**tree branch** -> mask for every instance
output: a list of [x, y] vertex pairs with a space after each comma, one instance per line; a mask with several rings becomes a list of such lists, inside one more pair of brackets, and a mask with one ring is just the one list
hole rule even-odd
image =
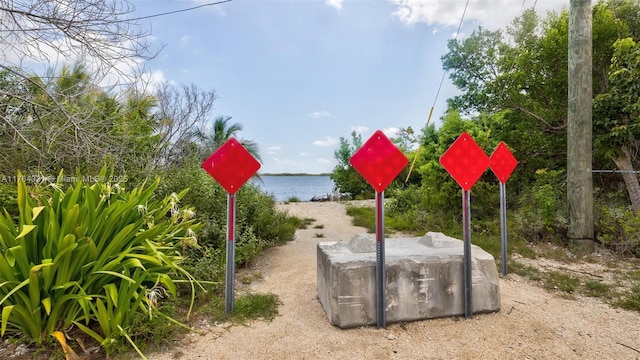
[[552, 125], [546, 120], [542, 117], [523, 107], [515, 104], [514, 109], [520, 111], [541, 122], [547, 127], [551, 130], [556, 131], [561, 131], [567, 128], [567, 126], [566, 122], [559, 126], [554, 126]]

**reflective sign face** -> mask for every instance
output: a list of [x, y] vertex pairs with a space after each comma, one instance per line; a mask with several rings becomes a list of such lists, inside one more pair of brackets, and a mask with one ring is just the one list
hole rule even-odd
[[490, 157], [490, 167], [501, 183], [506, 183], [506, 182], [517, 165], [518, 162], [504, 142], [500, 142]]
[[463, 190], [468, 191], [482, 175], [489, 165], [490, 161], [488, 157], [468, 133], [463, 132], [445, 152], [440, 159], [440, 163], [446, 170], [463, 189]]
[[234, 138], [231, 138], [221, 146], [208, 158], [202, 164], [202, 168], [208, 172], [229, 194], [233, 194], [237, 192], [257, 171], [260, 167], [260, 163]]
[[382, 131], [377, 130], [350, 159], [351, 164], [377, 192], [382, 192], [389, 185], [408, 163], [408, 159], [386, 136]]

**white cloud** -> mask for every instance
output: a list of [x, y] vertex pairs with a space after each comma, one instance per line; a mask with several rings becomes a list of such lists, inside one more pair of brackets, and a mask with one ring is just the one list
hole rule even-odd
[[397, 137], [398, 133], [400, 129], [396, 127], [391, 127], [387, 128], [384, 128], [382, 131], [387, 137], [391, 139], [392, 138]]
[[408, 25], [423, 22], [429, 25], [458, 25], [466, 2], [460, 1], [422, 0], [388, 0], [398, 8], [391, 14], [402, 22]]
[[157, 84], [160, 84], [166, 81], [166, 79], [163, 74], [162, 70], [154, 70], [156, 71], [146, 72], [142, 74], [143, 79], [142, 83], [148, 83], [152, 85], [153, 86]]
[[325, 4], [331, 7], [333, 7], [337, 9], [338, 10], [342, 10], [343, 0], [325, 0]]
[[305, 157], [310, 155], [310, 154], [306, 152], [302, 152], [298, 154], [300, 155], [299, 156]]
[[[118, 91], [120, 87], [127, 87], [133, 84], [139, 91], [152, 91], [154, 86], [166, 81], [163, 72], [159, 70], [149, 70], [144, 68], [144, 59], [124, 56], [117, 60], [107, 62], [82, 52], [82, 47], [76, 42], [72, 40], [59, 39], [53, 40], [49, 43], [27, 43], [16, 37], [17, 44], [16, 48], [0, 46], [0, 50], [5, 56], [9, 64], [20, 66], [26, 71], [42, 74], [51, 69], [55, 72], [59, 72], [63, 66], [72, 66], [77, 63], [85, 64], [87, 70], [92, 76], [93, 82], [109, 91]], [[107, 56], [112, 56], [122, 49], [132, 48], [136, 45], [129, 41], [114, 45], [113, 49], [106, 49]], [[151, 42], [155, 41], [155, 38], [151, 38]]]
[[359, 125], [354, 125], [356, 126], [351, 126], [352, 131], [354, 131], [361, 134], [369, 130], [369, 128], [365, 126]]
[[278, 146], [272, 146], [267, 148], [267, 153], [270, 155], [275, 155], [278, 151], [282, 150], [282, 147]]
[[316, 111], [309, 114], [306, 116], [316, 119], [318, 119], [332, 116], [332, 115], [329, 111], [323, 110], [321, 111]]
[[314, 146], [327, 147], [333, 146], [337, 144], [338, 144], [339, 140], [338, 138], [328, 136], [324, 138], [319, 140], [314, 141], [313, 144]]
[[[475, 22], [489, 29], [503, 28], [522, 12], [522, 3], [511, 0], [480, 0], [470, 1], [465, 13], [466, 1], [456, 0], [445, 1], [439, 0], [388, 0], [397, 7], [391, 15], [408, 25], [419, 23], [435, 26], [458, 26], [463, 13], [465, 14], [464, 23]], [[524, 2], [524, 8], [530, 8], [535, 5], [536, 12], [543, 15], [548, 11], [553, 10], [557, 11], [567, 6], [569, 2], [554, 0], [530, 0]]]
[[334, 161], [330, 159], [322, 158], [318, 158], [317, 160], [316, 158], [316, 163], [320, 165], [328, 165], [333, 163]]

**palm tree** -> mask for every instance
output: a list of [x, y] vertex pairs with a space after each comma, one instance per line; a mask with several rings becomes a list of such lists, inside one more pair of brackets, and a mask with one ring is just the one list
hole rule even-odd
[[[235, 123], [229, 124], [232, 118], [229, 116], [219, 116], [214, 119], [213, 126], [210, 132], [206, 132], [199, 130], [195, 133], [195, 137], [199, 143], [198, 153], [202, 161], [227, 141], [231, 137], [237, 137], [237, 133], [243, 129], [243, 126], [239, 123]], [[254, 141], [242, 139], [238, 139], [242, 146], [259, 161], [262, 162], [257, 145]]]

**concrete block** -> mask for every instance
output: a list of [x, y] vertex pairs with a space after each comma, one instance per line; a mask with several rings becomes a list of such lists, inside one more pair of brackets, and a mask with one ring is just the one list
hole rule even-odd
[[[385, 239], [387, 323], [422, 320], [423, 319], [464, 315], [463, 241], [446, 236], [441, 233], [430, 232], [422, 237]], [[376, 302], [375, 275], [376, 259], [374, 235], [358, 234], [348, 242], [322, 242], [317, 245], [317, 284], [319, 299], [331, 324], [341, 328], [348, 328], [376, 324]], [[500, 311], [499, 276], [493, 256], [472, 244], [472, 308], [474, 313]]]

